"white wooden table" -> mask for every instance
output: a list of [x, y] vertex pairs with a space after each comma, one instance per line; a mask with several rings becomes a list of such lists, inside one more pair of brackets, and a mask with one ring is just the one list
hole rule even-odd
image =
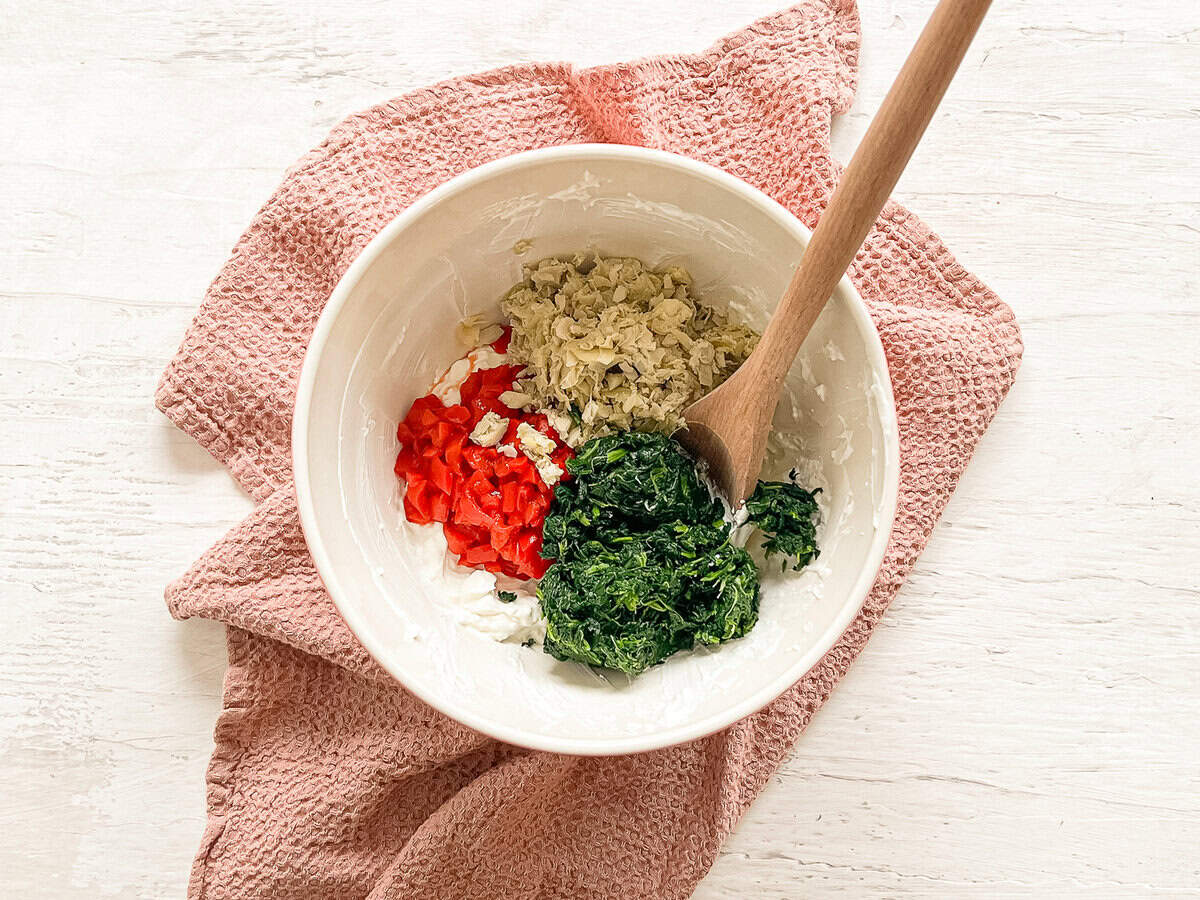
[[[920, 563], [864, 655], [734, 835], [696, 896], [703, 898], [930, 895], [1175, 895], [1200, 893], [1200, 336], [1200, 182], [1195, 161], [1200, 140], [1200, 15], [1187, 0], [1092, 0], [1088, 3], [998, 2], [898, 193], [1016, 310], [1028, 345], [1023, 371]], [[206, 287], [238, 235], [288, 165], [347, 113], [443, 77], [531, 58], [566, 58], [584, 65], [669, 50], [698, 50], [782, 0], [636, 2], [612, 0], [432, 3], [293, 0], [255, 4], [178, 0], [150, 4], [4, 0], [0, 9], [0, 504], [0, 896], [81, 898], [181, 896], [203, 822], [204, 778], [225, 659], [218, 625], [169, 619], [160, 590], [251, 506], [222, 469], [151, 407], [152, 388]], [[929, 0], [865, 0], [860, 98], [835, 133], [838, 156], [847, 158], [933, 3]]]

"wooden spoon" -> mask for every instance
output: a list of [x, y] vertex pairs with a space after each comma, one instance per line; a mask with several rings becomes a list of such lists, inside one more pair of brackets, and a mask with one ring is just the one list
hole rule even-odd
[[845, 171], [815, 229], [791, 281], [753, 354], [727, 381], [683, 411], [688, 427], [677, 436], [699, 457], [708, 462], [711, 475], [736, 508], [753, 492], [764, 457], [766, 440], [784, 380], [803, 341], [873, 225], [930, 120], [992, 0], [940, 0]]

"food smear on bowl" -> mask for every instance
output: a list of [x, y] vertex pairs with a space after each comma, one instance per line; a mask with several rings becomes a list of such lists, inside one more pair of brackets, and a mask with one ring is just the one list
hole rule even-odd
[[581, 253], [526, 265], [523, 278], [500, 302], [508, 323], [488, 323], [473, 315], [456, 329], [464, 344], [487, 340], [450, 365], [428, 394], [415, 401], [397, 428], [396, 474], [404, 484], [403, 510], [410, 525], [442, 530], [444, 573], [457, 579], [462, 623], [498, 640], [539, 641], [552, 657], [635, 676], [681, 651], [722, 643], [745, 635], [758, 622], [759, 562], [743, 545], [750, 522], [763, 532], [753, 549], [761, 558], [783, 555], [783, 568], [798, 571], [817, 557], [815, 493], [792, 481], [761, 483], [746, 505], [735, 513], [715, 495], [702, 470], [670, 435], [683, 426], [682, 409], [727, 379], [753, 350], [759, 335], [695, 298], [689, 273], [676, 265], [655, 271], [637, 259]]

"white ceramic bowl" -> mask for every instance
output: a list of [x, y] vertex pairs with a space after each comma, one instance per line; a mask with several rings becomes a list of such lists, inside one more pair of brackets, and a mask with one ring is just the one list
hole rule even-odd
[[[294, 473], [302, 525], [318, 570], [344, 619], [373, 657], [403, 685], [429, 704], [474, 729], [525, 747], [577, 754], [608, 754], [649, 750], [704, 736], [758, 710], [800, 679], [826, 653], [858, 612], [880, 566], [896, 506], [899, 460], [892, 393], [881, 343], [861, 300], [845, 278], [814, 328], [788, 381], [793, 401], [781, 403], [776, 428], [795, 437], [773, 461], [776, 476], [798, 461], [808, 481], [824, 485], [821, 559], [800, 576], [764, 572], [760, 620], [750, 635], [717, 648], [678, 655], [632, 681], [554, 660], [539, 650], [491, 640], [459, 625], [429, 578], [402, 552], [397, 537], [404, 524], [394, 466], [396, 424], [441, 371], [464, 351], [454, 341], [455, 324], [467, 313], [498, 315], [498, 297], [521, 276], [521, 263], [585, 248], [640, 258], [653, 265], [680, 263], [693, 273], [697, 295], [762, 328], [808, 241], [806, 229], [781, 206], [730, 174], [675, 155], [619, 145], [577, 145], [523, 153], [467, 172], [418, 200], [370, 243], [338, 283], [315, 329], [299, 383], [293, 430]], [[519, 258], [512, 248], [526, 238], [533, 247]]]

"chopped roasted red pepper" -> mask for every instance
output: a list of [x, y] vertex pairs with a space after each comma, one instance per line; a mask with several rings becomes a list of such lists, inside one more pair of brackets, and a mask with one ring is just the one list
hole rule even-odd
[[471, 475], [466, 479], [465, 486], [472, 494], [476, 499], [494, 490], [495, 486], [483, 469], [481, 468]]
[[443, 449], [446, 464], [456, 472], [460, 471], [462, 451], [468, 439], [467, 435], [464, 433], [447, 442]]
[[489, 543], [483, 543], [470, 547], [461, 555], [460, 560], [462, 564], [469, 566], [477, 566], [484, 565], [488, 563], [499, 563], [499, 556]]
[[470, 529], [447, 521], [443, 529], [450, 551], [459, 556], [469, 548], [475, 541], [475, 537]]
[[404, 499], [405, 512], [410, 521], [420, 524], [424, 524], [432, 521], [431, 497], [430, 493], [432, 489], [428, 481], [424, 479], [417, 479], [409, 483]]
[[455, 472], [439, 457], [434, 457], [429, 462], [430, 481], [445, 495], [453, 495], [456, 477]]
[[515, 512], [518, 507], [518, 486], [516, 482], [506, 482], [501, 486], [502, 506], [502, 510], [505, 515], [509, 515]]
[[482, 509], [477, 499], [467, 492], [463, 492], [458, 497], [455, 504], [454, 514], [456, 521], [469, 525], [486, 528], [490, 528], [494, 523], [493, 518]]
[[449, 496], [439, 493], [431, 500], [431, 517], [434, 521], [444, 523], [448, 520], [451, 508], [451, 501]]
[[473, 443], [467, 443], [462, 450], [462, 455], [464, 463], [476, 472], [485, 472], [489, 474], [493, 471], [496, 455], [494, 451], [489, 454], [489, 448], [485, 448]]
[[496, 477], [501, 478], [510, 478], [518, 474], [520, 470], [516, 463], [516, 458], [512, 458], [502, 455], [494, 461], [493, 468]]
[[[561, 468], [572, 455], [543, 416], [510, 409], [498, 397], [512, 388], [521, 367], [504, 365], [471, 373], [460, 387], [461, 403], [447, 406], [433, 394], [417, 399], [395, 432], [400, 445], [394, 472], [408, 484], [403, 503], [406, 517], [417, 525], [440, 521], [450, 550], [462, 564], [521, 578], [541, 577], [550, 563], [540, 557], [542, 524], [553, 494], [526, 456], [509, 457], [493, 447], [484, 448], [468, 440], [470, 431], [489, 410], [510, 420], [504, 443], [514, 443], [518, 426], [525, 421], [557, 443], [551, 457]], [[508, 329], [492, 346], [499, 352], [507, 351]]]

